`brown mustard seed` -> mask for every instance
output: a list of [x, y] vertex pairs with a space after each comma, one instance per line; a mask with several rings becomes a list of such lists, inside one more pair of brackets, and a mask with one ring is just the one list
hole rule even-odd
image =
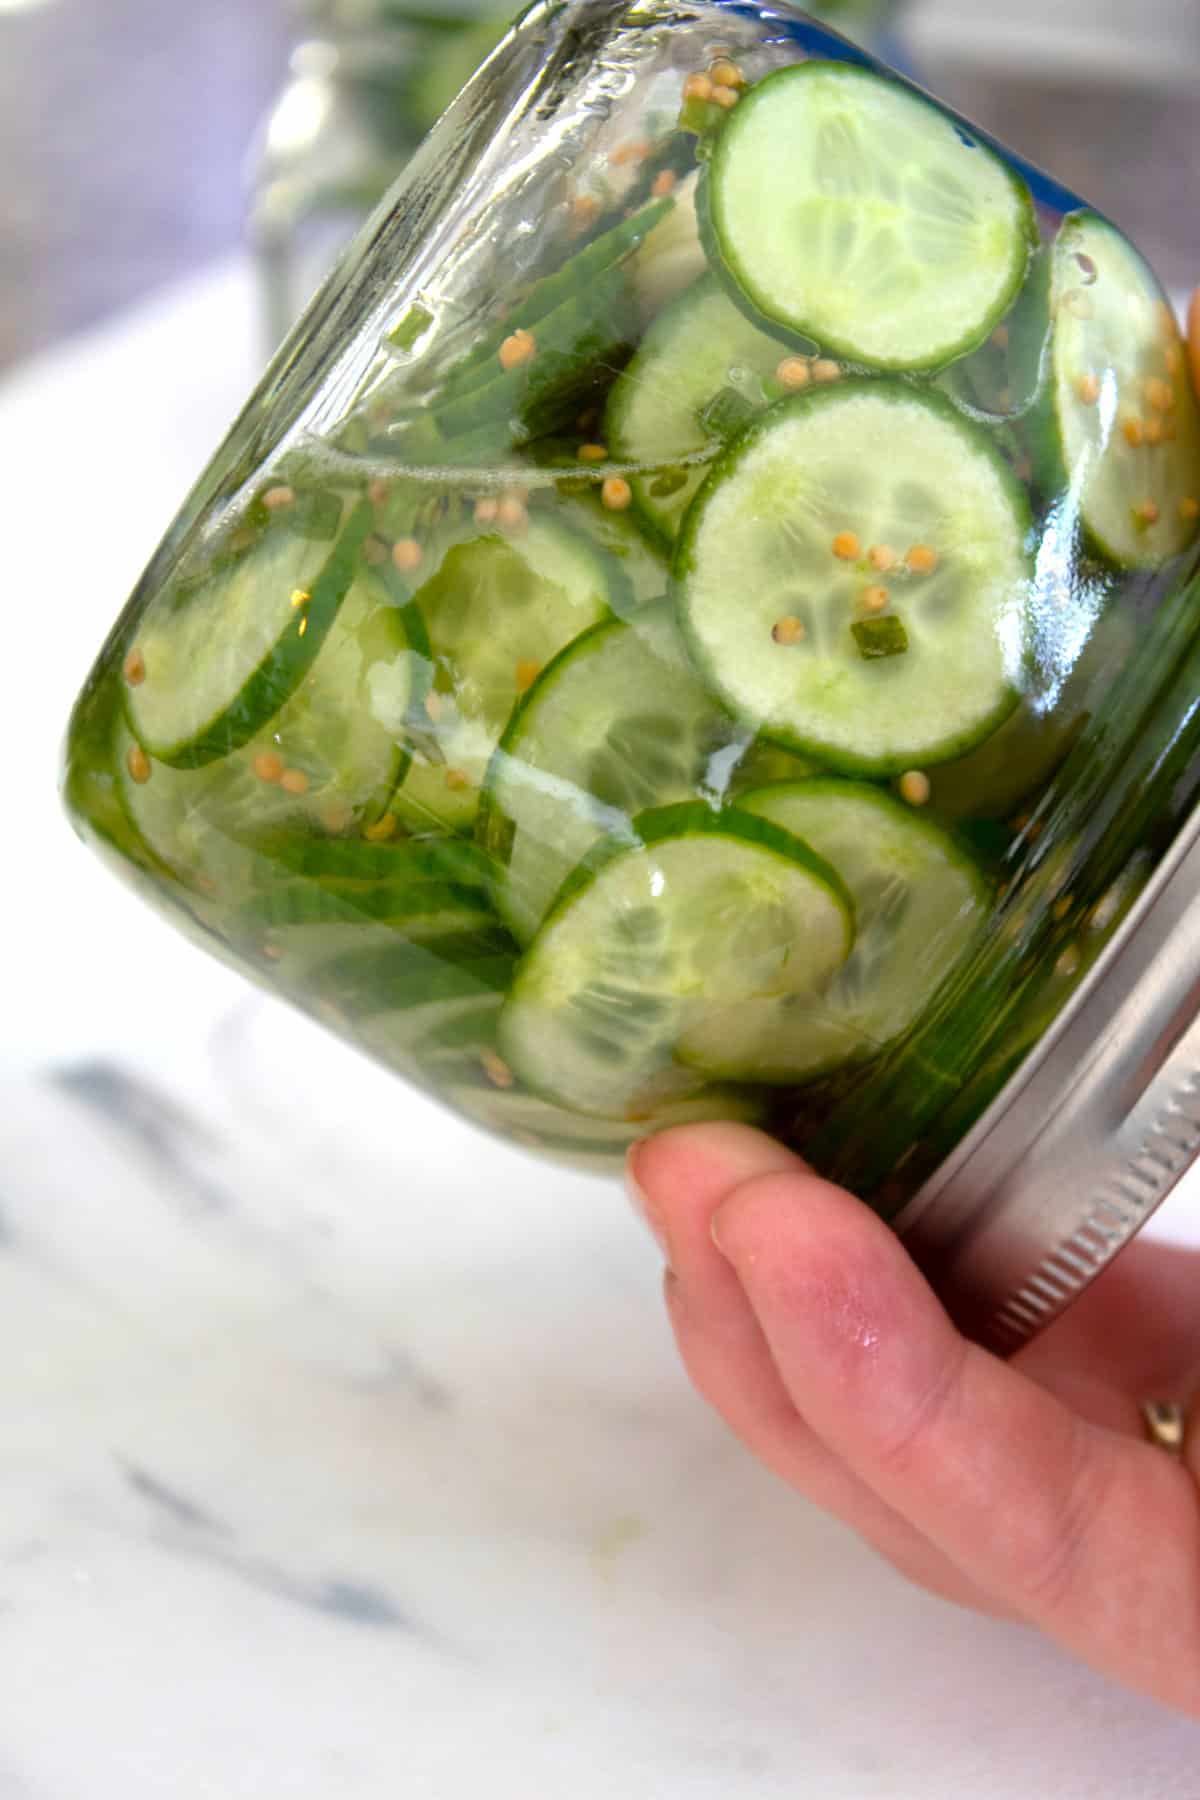
[[722, 84], [713, 84], [711, 98], [714, 103], [725, 109], [731, 109], [736, 105], [740, 97], [739, 89]]
[[294, 502], [296, 496], [293, 488], [287, 485], [278, 485], [267, 490], [262, 497], [262, 504], [270, 511], [280, 510], [289, 506]]
[[592, 442], [580, 445], [576, 454], [579, 461], [587, 463], [594, 462], [602, 462], [608, 459], [608, 448], [602, 444]]
[[283, 790], [294, 796], [301, 796], [307, 793], [310, 784], [308, 775], [304, 771], [297, 768], [286, 768], [280, 777], [279, 784]]
[[845, 529], [835, 535], [831, 544], [832, 555], [843, 561], [857, 561], [861, 554], [860, 540], [854, 532]]
[[812, 377], [808, 358], [796, 355], [783, 358], [775, 368], [775, 378], [789, 391], [798, 391], [808, 386]]
[[262, 750], [255, 755], [252, 766], [254, 774], [259, 780], [271, 784], [279, 783], [285, 771], [285, 764], [282, 757], [277, 752], [270, 750]]
[[404, 573], [410, 573], [419, 567], [423, 557], [422, 547], [416, 539], [409, 537], [397, 539], [393, 545], [391, 554], [393, 563], [397, 570]]
[[672, 194], [677, 184], [677, 177], [674, 171], [670, 169], [662, 169], [655, 177], [651, 185], [651, 197], [656, 198], [662, 198]]
[[902, 775], [899, 784], [899, 793], [908, 805], [918, 807], [927, 804], [931, 793], [931, 784], [928, 776], [923, 771], [913, 770]]
[[504, 339], [499, 349], [498, 355], [502, 369], [507, 371], [525, 364], [535, 356], [537, 348], [535, 336], [529, 331], [522, 328], [514, 332]]
[[485, 1047], [480, 1054], [480, 1061], [486, 1076], [494, 1085], [503, 1089], [512, 1088], [515, 1078], [512, 1071], [499, 1055], [489, 1047]]
[[131, 778], [135, 783], [144, 784], [151, 778], [151, 765], [147, 755], [140, 745], [134, 744], [128, 750], [126, 756], [126, 767]]
[[608, 510], [623, 511], [630, 506], [632, 499], [632, 491], [628, 482], [623, 477], [610, 477], [602, 483], [601, 494], [602, 503]]
[[470, 786], [469, 778], [465, 772], [456, 768], [447, 768], [444, 775], [445, 786], [452, 791], [461, 791]]
[[871, 585], [864, 590], [862, 597], [862, 603], [866, 610], [872, 613], [879, 613], [885, 609], [889, 600], [889, 590], [881, 585]]
[[1080, 376], [1076, 384], [1076, 393], [1081, 402], [1087, 405], [1093, 405], [1100, 399], [1101, 385], [1099, 378], [1093, 373], [1089, 372]]
[[1149, 378], [1145, 383], [1144, 390], [1148, 404], [1158, 412], [1168, 412], [1175, 401], [1174, 389], [1171, 384], [1158, 376]]
[[524, 500], [517, 494], [513, 493], [501, 497], [497, 506], [497, 521], [504, 531], [518, 536], [528, 528], [529, 518]]
[[1186, 523], [1192, 523], [1200, 518], [1200, 500], [1188, 495], [1179, 502], [1179, 515], [1181, 520]]
[[476, 523], [483, 524], [495, 522], [498, 515], [498, 500], [493, 497], [483, 497], [476, 501], [473, 511], [473, 516]]
[[719, 57], [710, 64], [709, 75], [714, 84], [737, 88], [745, 86], [745, 75], [739, 66], [727, 57]]
[[793, 615], [787, 615], [778, 619], [772, 628], [771, 636], [776, 643], [782, 645], [793, 645], [803, 640], [806, 634], [805, 626], [799, 618]]
[[1158, 522], [1160, 515], [1159, 505], [1152, 498], [1147, 498], [1134, 508], [1135, 519], [1141, 524], [1150, 526]]
[[707, 74], [697, 72], [688, 76], [683, 85], [683, 97], [685, 101], [690, 100], [707, 101], [712, 99], [714, 84]]
[[898, 560], [896, 551], [888, 544], [879, 544], [871, 547], [868, 553], [868, 562], [873, 569], [880, 572], [886, 572], [892, 569]]
[[130, 650], [124, 660], [123, 667], [123, 673], [126, 683], [131, 686], [139, 686], [144, 682], [146, 675], [146, 669], [143, 655], [140, 650], [135, 647]]
[[813, 361], [811, 368], [812, 379], [818, 383], [830, 383], [836, 381], [841, 377], [842, 371], [840, 366], [836, 361], [826, 358], [819, 358]]
[[918, 544], [908, 548], [905, 559], [905, 565], [910, 573], [918, 575], [931, 574], [937, 567], [939, 558], [937, 553], [930, 545]]
[[363, 828], [363, 837], [372, 842], [385, 842], [394, 835], [397, 827], [397, 823], [395, 815], [389, 812], [382, 815], [379, 819]]
[[541, 669], [541, 664], [533, 659], [522, 659], [517, 662], [514, 672], [514, 680], [518, 692], [523, 693], [536, 681]]
[[1141, 447], [1144, 441], [1144, 430], [1142, 421], [1134, 416], [1125, 419], [1122, 425], [1122, 433], [1127, 443], [1134, 449]]

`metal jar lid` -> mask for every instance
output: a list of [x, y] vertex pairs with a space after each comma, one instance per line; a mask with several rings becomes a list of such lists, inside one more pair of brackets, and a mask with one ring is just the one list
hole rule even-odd
[[1133, 1237], [1196, 1159], [1200, 1145], [1200, 818], [1193, 815], [1118, 932], [1055, 1022], [977, 1124], [898, 1216], [895, 1226], [961, 1329], [993, 1350], [1010, 1354], [1058, 1315]]

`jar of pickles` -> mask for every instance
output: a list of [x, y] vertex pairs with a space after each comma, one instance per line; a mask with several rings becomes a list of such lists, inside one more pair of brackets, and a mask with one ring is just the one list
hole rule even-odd
[[576, 1165], [608, 1170], [636, 1137], [686, 1119], [737, 1117], [776, 1133], [896, 1221], [968, 1329], [1007, 1344], [1052, 1315], [1138, 1225], [1200, 1143], [1200, 1062], [1190, 1049], [1200, 930], [1188, 927], [1200, 719], [1200, 423], [1176, 318], [1150, 269], [1118, 230], [1074, 196], [801, 13], [711, 0], [577, 0], [535, 6], [449, 110], [314, 306], [183, 509], [101, 653], [70, 726], [65, 795], [80, 832], [198, 940], [483, 1128]]

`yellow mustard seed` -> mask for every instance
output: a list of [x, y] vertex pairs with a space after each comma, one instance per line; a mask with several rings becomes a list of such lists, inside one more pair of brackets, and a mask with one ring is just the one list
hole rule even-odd
[[1193, 523], [1200, 519], [1200, 500], [1192, 496], [1186, 496], [1179, 502], [1179, 515], [1181, 520], [1186, 523]]
[[1134, 510], [1136, 520], [1143, 525], [1150, 526], [1158, 522], [1160, 515], [1160, 509], [1158, 503], [1151, 498], [1147, 498], [1137, 505]]
[[868, 552], [868, 561], [871, 567], [879, 572], [886, 572], [892, 569], [898, 560], [896, 551], [889, 544], [879, 544], [871, 547]]
[[139, 648], [134, 647], [128, 653], [124, 660], [123, 667], [123, 673], [126, 683], [132, 687], [139, 686], [144, 682], [146, 675], [146, 669], [143, 655]]
[[423, 704], [427, 715], [432, 722], [437, 722], [441, 715], [443, 708], [442, 698], [436, 691], [431, 689], [426, 695]]
[[1157, 416], [1151, 416], [1146, 422], [1144, 429], [1145, 442], [1148, 446], [1155, 447], [1161, 445], [1165, 437], [1165, 422]]
[[280, 484], [269, 489], [262, 495], [262, 503], [270, 511], [280, 510], [291, 505], [295, 499], [295, 491], [290, 485]]
[[608, 510], [623, 511], [630, 506], [632, 499], [632, 491], [628, 482], [623, 477], [610, 477], [602, 483], [601, 494], [602, 503]]
[[480, 1061], [486, 1076], [497, 1087], [507, 1089], [513, 1087], [515, 1078], [512, 1071], [504, 1060], [490, 1047], [485, 1047], [480, 1054]]
[[868, 612], [879, 613], [885, 609], [889, 600], [889, 590], [883, 585], [870, 585], [864, 591], [862, 597], [862, 603]]
[[279, 783], [285, 771], [286, 766], [283, 759], [276, 751], [270, 750], [258, 751], [253, 760], [253, 772], [258, 779], [266, 783], [273, 784]]
[[352, 821], [352, 811], [348, 806], [335, 804], [324, 807], [320, 814], [320, 822], [323, 828], [332, 835], [338, 835], [346, 831]]
[[537, 346], [535, 336], [529, 331], [521, 327], [504, 339], [498, 353], [501, 366], [506, 372], [530, 361], [536, 354]]
[[518, 692], [523, 693], [536, 681], [541, 669], [541, 664], [533, 659], [520, 659], [515, 666], [514, 675], [515, 686]]
[[834, 360], [827, 358], [817, 358], [811, 365], [812, 378], [815, 382], [824, 384], [836, 381], [840, 378], [842, 371], [840, 365]]
[[1076, 384], [1076, 393], [1081, 402], [1087, 405], [1094, 405], [1100, 397], [1101, 385], [1099, 378], [1091, 371], [1080, 376]]
[[461, 791], [466, 789], [470, 784], [469, 778], [465, 772], [456, 768], [447, 768], [444, 775], [445, 786], [452, 791]]
[[677, 177], [674, 171], [670, 169], [662, 169], [655, 177], [651, 185], [651, 196], [655, 198], [662, 198], [672, 194], [677, 184]]
[[808, 386], [812, 378], [809, 359], [798, 355], [784, 357], [777, 365], [775, 371], [775, 378], [789, 391], [798, 391]]
[[131, 779], [138, 784], [144, 784], [151, 778], [151, 765], [147, 755], [140, 745], [134, 744], [128, 750], [126, 756], [126, 766]]
[[1154, 376], [1145, 381], [1144, 391], [1148, 404], [1158, 412], [1168, 412], [1175, 401], [1174, 389], [1171, 384], [1160, 377]]
[[1163, 354], [1164, 365], [1169, 376], [1176, 377], [1182, 372], [1183, 359], [1181, 349], [1177, 343], [1171, 342], [1164, 347]]
[[578, 229], [586, 229], [600, 213], [600, 202], [592, 195], [576, 195], [571, 203], [571, 211], [573, 222]]
[[396, 816], [392, 813], [387, 812], [363, 829], [363, 837], [372, 842], [384, 842], [394, 836], [397, 826]]
[[933, 573], [938, 565], [938, 554], [932, 547], [925, 544], [917, 544], [908, 549], [905, 559], [905, 564], [910, 574], [925, 575]]
[[473, 516], [476, 523], [483, 524], [495, 522], [498, 515], [498, 500], [494, 497], [487, 496], [477, 500], [473, 510]]
[[712, 99], [714, 84], [707, 74], [696, 72], [687, 77], [683, 85], [683, 97], [685, 101], [690, 100], [707, 101]]
[[728, 57], [719, 57], [710, 64], [709, 75], [714, 84], [737, 88], [745, 86], [746, 78], [741, 68]]
[[640, 138], [627, 140], [616, 146], [609, 155], [609, 162], [615, 166], [621, 166], [642, 161], [650, 152], [652, 146], [647, 139]]
[[907, 804], [917, 807], [926, 805], [931, 795], [931, 784], [929, 778], [923, 771], [911, 770], [902, 775], [899, 784], [899, 793]]
[[772, 638], [779, 645], [793, 645], [803, 640], [806, 634], [805, 625], [796, 615], [786, 615], [777, 620], [772, 629]]
[[411, 573], [419, 567], [423, 557], [422, 545], [415, 539], [408, 536], [397, 540], [393, 545], [391, 554], [393, 563], [397, 570], [404, 573]]
[[736, 105], [740, 97], [739, 89], [722, 84], [713, 84], [711, 98], [713, 102], [725, 109], [731, 109]]
[[835, 535], [831, 544], [832, 553], [836, 558], [846, 561], [857, 561], [861, 554], [861, 546], [859, 538], [853, 531], [843, 530]]
[[298, 610], [307, 605], [311, 600], [311, 592], [301, 588], [297, 588], [291, 591], [290, 604], [293, 610]]
[[310, 784], [308, 775], [302, 770], [297, 768], [286, 768], [280, 777], [279, 784], [283, 790], [296, 797], [302, 796], [308, 791]]
[[577, 451], [577, 459], [582, 462], [602, 462], [607, 460], [608, 453], [607, 447], [600, 443], [590, 442], [580, 445]]
[[1141, 447], [1144, 441], [1144, 428], [1141, 419], [1136, 417], [1127, 417], [1122, 424], [1122, 433], [1129, 446], [1135, 449]]
[[529, 521], [528, 514], [524, 500], [517, 493], [507, 493], [500, 498], [497, 508], [497, 521], [503, 530], [512, 535], [519, 535], [527, 529]]

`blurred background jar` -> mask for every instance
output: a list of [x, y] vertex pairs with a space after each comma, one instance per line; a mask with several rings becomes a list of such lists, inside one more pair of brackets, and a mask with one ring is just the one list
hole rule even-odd
[[431, 125], [503, 34], [509, 13], [504, 0], [431, 0], [423, 7], [420, 0], [291, 0], [289, 11], [296, 38], [286, 83], [264, 124], [253, 152], [249, 232], [263, 287], [267, 333], [274, 346], [303, 309], [347, 241], [388, 190]]

